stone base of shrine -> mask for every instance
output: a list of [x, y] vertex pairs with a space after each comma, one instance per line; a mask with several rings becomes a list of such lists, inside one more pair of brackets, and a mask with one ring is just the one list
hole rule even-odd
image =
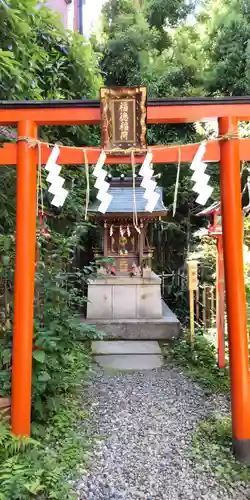
[[152, 273], [152, 277], [148, 278], [124, 276], [107, 276], [90, 281], [88, 285], [87, 319], [119, 320], [132, 319], [162, 319], [161, 289], [161, 280], [156, 274]]
[[88, 324], [95, 324], [97, 329], [106, 333], [107, 338], [128, 339], [153, 339], [158, 340], [176, 338], [180, 335], [180, 324], [177, 318], [168, 307], [161, 299], [161, 279], [153, 273], [151, 278], [121, 276], [97, 278], [89, 283], [88, 288], [87, 319], [83, 321]]
[[95, 325], [98, 331], [104, 332], [106, 339], [135, 340], [169, 340], [178, 338], [180, 335], [180, 324], [174, 313], [170, 310], [166, 304], [162, 301], [162, 317], [158, 319], [154, 319], [150, 318], [146, 319], [115, 319], [111, 320], [97, 319], [85, 319], [82, 321], [86, 324]]
[[88, 288], [87, 318], [84, 322], [91, 325], [95, 324], [98, 330], [103, 331], [108, 339], [151, 339], [158, 340], [176, 338], [180, 335], [180, 324], [177, 318], [161, 298], [161, 280], [156, 274], [152, 273], [152, 277], [148, 278], [121, 276], [107, 276], [93, 280], [89, 283]]

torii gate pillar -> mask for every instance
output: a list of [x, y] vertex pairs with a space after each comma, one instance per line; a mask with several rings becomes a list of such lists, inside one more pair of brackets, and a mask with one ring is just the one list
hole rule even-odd
[[36, 148], [30, 146], [27, 141], [20, 138], [25, 137], [37, 138], [37, 127], [34, 122], [26, 120], [18, 122], [18, 133], [19, 141], [17, 147], [17, 197], [16, 220], [16, 257], [15, 276], [13, 354], [12, 369], [12, 400], [11, 404], [12, 412], [11, 418], [12, 422], [12, 431], [15, 435], [24, 436], [30, 436], [31, 408], [32, 395], [31, 391], [32, 383], [32, 359], [34, 300], [36, 230]]
[[[250, 464], [250, 395], [248, 349], [247, 320], [243, 257], [243, 241], [240, 174], [240, 147], [238, 137], [225, 139], [220, 141], [220, 182], [222, 217], [225, 276], [229, 348], [232, 419], [233, 444], [234, 452], [238, 459]], [[238, 122], [236, 118], [224, 117], [219, 119], [219, 131], [220, 135], [230, 134], [237, 135]]]

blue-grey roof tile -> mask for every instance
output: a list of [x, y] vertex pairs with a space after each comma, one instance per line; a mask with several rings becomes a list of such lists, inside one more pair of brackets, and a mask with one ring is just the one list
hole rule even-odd
[[[113, 198], [110, 204], [106, 213], [133, 213], [134, 208], [133, 199], [133, 187], [127, 186], [117, 187], [119, 186], [110, 186], [108, 193], [112, 195]], [[141, 187], [135, 187], [136, 199], [136, 212], [141, 213], [146, 212], [147, 201], [144, 197], [145, 189]], [[163, 196], [163, 191], [162, 187], [157, 186], [155, 191], [160, 194], [160, 197], [153, 212], [167, 212], [167, 208], [164, 206], [162, 198]], [[88, 211], [91, 212], [97, 212], [100, 205], [100, 201], [96, 200], [93, 204], [90, 205]]]

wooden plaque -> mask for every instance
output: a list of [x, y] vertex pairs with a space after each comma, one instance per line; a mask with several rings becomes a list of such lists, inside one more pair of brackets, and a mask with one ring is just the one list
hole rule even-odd
[[128, 261], [125, 259], [121, 259], [120, 262], [120, 272], [126, 273], [127, 271], [128, 273]]
[[133, 88], [102, 88], [100, 91], [102, 134], [102, 143], [104, 150], [119, 154], [119, 153], [133, 151], [141, 151], [146, 150], [146, 118], [147, 110], [146, 106], [147, 90], [145, 87], [137, 87]]
[[188, 284], [189, 290], [195, 291], [196, 289], [197, 291], [198, 283], [198, 262], [196, 261], [189, 261], [187, 262], [188, 268]]

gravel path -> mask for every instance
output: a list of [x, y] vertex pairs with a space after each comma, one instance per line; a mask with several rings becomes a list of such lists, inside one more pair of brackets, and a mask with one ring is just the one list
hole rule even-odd
[[216, 412], [222, 413], [227, 412], [226, 403], [223, 398], [207, 397], [197, 385], [191, 382], [177, 368], [165, 367], [163, 369], [143, 372], [110, 375], [99, 372], [92, 381], [90, 388], [91, 413], [94, 424], [94, 435], [100, 437], [91, 459], [90, 468], [76, 485], [80, 500], [103, 500], [114, 499], [135, 500], [140, 499], [175, 500], [180, 499], [229, 500], [233, 499], [242, 500], [249, 498], [241, 491], [235, 489], [225, 490], [213, 476], [200, 472], [193, 466], [190, 454], [191, 431], [197, 422], [207, 418]]

